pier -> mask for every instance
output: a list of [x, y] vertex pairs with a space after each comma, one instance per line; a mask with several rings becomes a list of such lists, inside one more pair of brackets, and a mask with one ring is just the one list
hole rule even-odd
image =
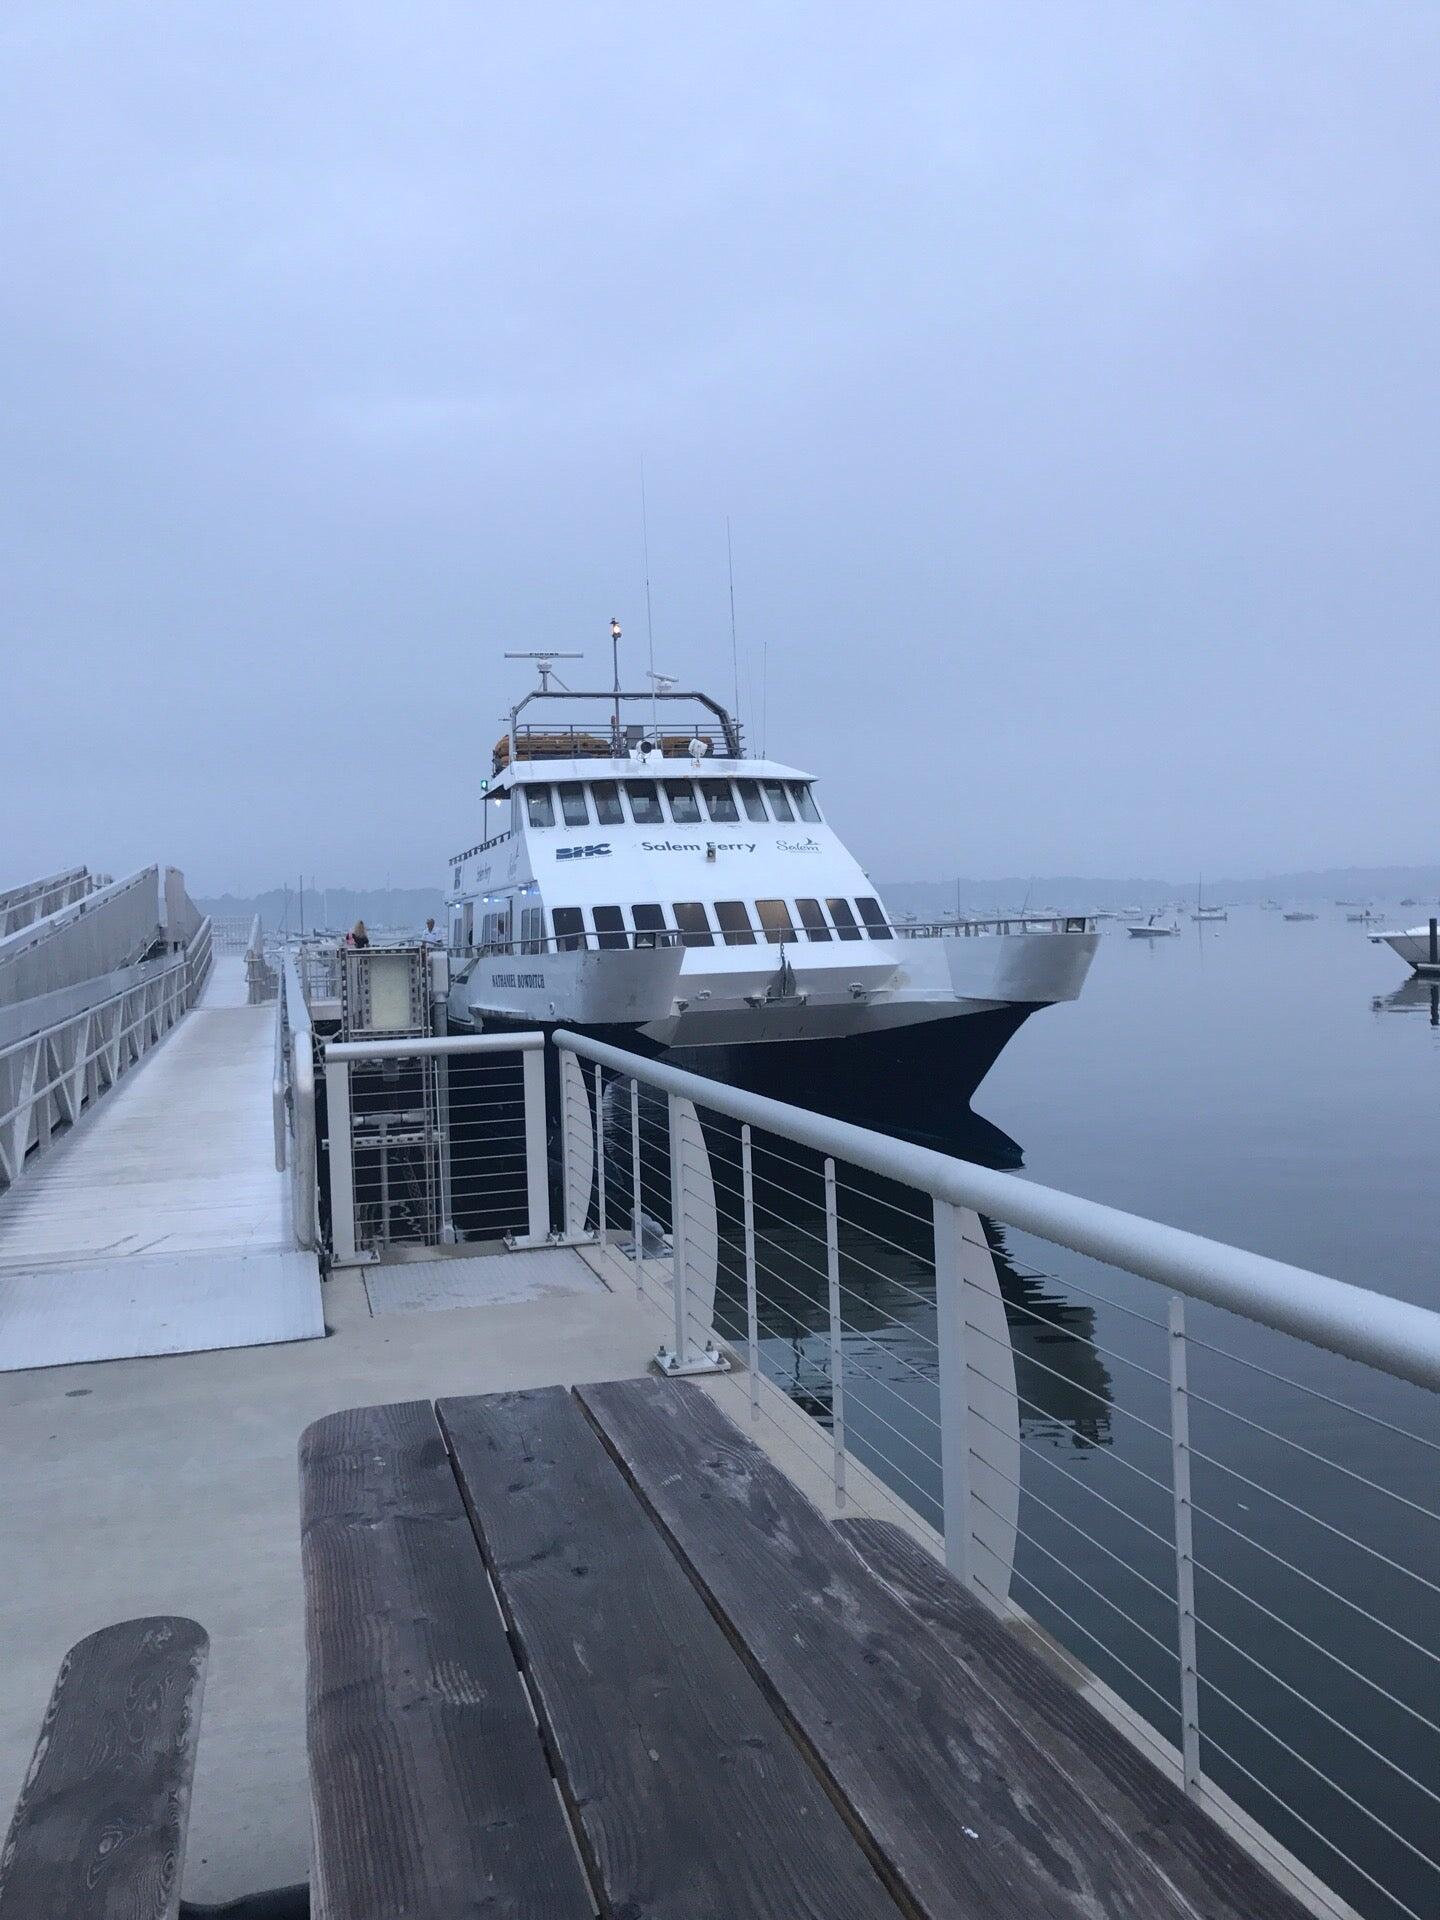
[[[1432, 1447], [1440, 1319], [1424, 1310], [656, 1063], [581, 1036], [449, 1034], [434, 990], [422, 1024], [403, 1031], [396, 983], [435, 982], [433, 951], [374, 948], [364, 997], [340, 957], [257, 939], [229, 954], [151, 882], [143, 953], [57, 989], [81, 1004], [18, 1037], [0, 1237], [0, 1436], [8, 1461], [0, 1789], [19, 1789], [61, 1655], [86, 1636], [126, 1619], [197, 1621], [186, 1658], [206, 1665], [180, 1898], [209, 1903], [309, 1883], [312, 1912], [453, 1914], [485, 1894], [544, 1912], [1270, 1915], [1427, 1912], [1427, 1808], [1440, 1790], [1424, 1707], [1425, 1651], [1397, 1606], [1283, 1523], [1289, 1455], [1326, 1458], [1342, 1501], [1312, 1518], [1373, 1570], [1363, 1504], [1407, 1495], [1352, 1487], [1377, 1456], [1338, 1453], [1346, 1366], [1364, 1365], [1394, 1384], [1393, 1447]], [[1125, 1533], [1048, 1473], [1021, 1414], [1063, 1341], [1019, 1349], [1034, 1294], [1016, 1295], [994, 1226], [1117, 1275], [1148, 1347], [1102, 1357], [1151, 1377]], [[865, 1276], [880, 1242], [902, 1248], [934, 1359], [908, 1379], [886, 1334], [900, 1299]], [[1265, 1425], [1274, 1467], [1241, 1506], [1217, 1504], [1218, 1420]], [[1094, 1602], [1066, 1624], [1038, 1553], [1057, 1502]], [[1236, 1316], [1265, 1332], [1263, 1383], [1222, 1397], [1212, 1362]], [[1337, 1360], [1327, 1427], [1295, 1417], [1294, 1343]], [[1357, 1687], [1406, 1702], [1396, 1738], [1355, 1737]], [[1347, 1825], [1324, 1815], [1320, 1780], [1351, 1809]]]

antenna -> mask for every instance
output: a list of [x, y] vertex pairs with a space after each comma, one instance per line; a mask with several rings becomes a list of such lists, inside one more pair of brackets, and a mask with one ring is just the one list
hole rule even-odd
[[730, 517], [726, 516], [727, 560], [729, 587], [729, 605], [732, 648], [732, 666], [734, 686], [735, 719], [738, 727], [740, 710], [740, 687], [735, 607], [733, 558]]
[[618, 646], [623, 633], [618, 619], [612, 617], [610, 624], [610, 635], [612, 643], [613, 686], [614, 700], [614, 745], [617, 756], [621, 750], [622, 738], [620, 714], [620, 682], [618, 664]]
[[541, 683], [541, 693], [550, 692], [549, 678], [554, 670], [553, 662], [558, 659], [577, 659], [585, 657], [583, 652], [568, 652], [553, 650], [534, 652], [506, 652], [502, 657], [510, 659], [527, 659], [537, 661]]
[[[648, 516], [644, 461], [642, 456], [640, 467], [640, 476], [642, 519], [642, 552], [643, 556], [649, 669], [653, 682], [654, 668], [653, 622], [649, 555], [648, 550]], [[652, 698], [652, 732], [658, 736], [658, 710]]]

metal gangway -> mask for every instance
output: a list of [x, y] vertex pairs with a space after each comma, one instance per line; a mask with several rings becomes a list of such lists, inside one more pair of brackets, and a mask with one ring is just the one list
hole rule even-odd
[[[178, 869], [150, 866], [117, 882], [63, 889], [73, 896], [0, 940], [0, 1371], [96, 1359], [319, 1336], [323, 1331], [317, 1260], [299, 1247], [288, 1212], [288, 1189], [275, 1177], [270, 1146], [271, 1009], [255, 1002], [249, 956], [215, 957], [210, 923], [191, 902]], [[42, 882], [13, 893], [45, 899]]]

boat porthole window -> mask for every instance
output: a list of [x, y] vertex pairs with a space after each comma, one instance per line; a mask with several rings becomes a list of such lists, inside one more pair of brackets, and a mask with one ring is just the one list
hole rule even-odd
[[716, 918], [726, 946], [755, 945], [755, 934], [745, 903], [741, 901], [716, 901], [715, 906]]
[[738, 821], [739, 815], [734, 795], [728, 781], [703, 781], [700, 788], [710, 820], [716, 823], [734, 823]]
[[660, 941], [660, 937], [666, 930], [666, 923], [663, 909], [658, 903], [636, 904], [631, 910], [634, 929], [634, 944], [636, 948], [654, 948]]
[[618, 784], [614, 782], [595, 782], [592, 789], [597, 824], [607, 826], [624, 824], [624, 815], [620, 800]]
[[778, 822], [793, 822], [794, 816], [784, 785], [778, 782], [764, 782], [764, 791], [774, 818]]
[[777, 899], [762, 899], [756, 901], [756, 911], [767, 941], [773, 945], [795, 940], [795, 930], [787, 902]]
[[843, 898], [828, 898], [826, 903], [838, 938], [842, 941], [859, 941], [862, 937], [849, 901]]
[[787, 789], [800, 820], [809, 823], [819, 823], [821, 816], [812, 795], [810, 786], [806, 783], [789, 783]]
[[672, 820], [677, 824], [700, 824], [701, 815], [694, 787], [689, 781], [665, 782], [665, 792], [669, 802]]
[[769, 819], [757, 781], [741, 779], [735, 783], [748, 821], [764, 823]]
[[818, 900], [814, 898], [797, 898], [796, 905], [806, 937], [814, 942], [828, 942], [831, 938], [831, 931]]
[[664, 818], [660, 805], [656, 784], [652, 781], [631, 781], [626, 783], [632, 818], [636, 825], [661, 825]]
[[574, 907], [556, 907], [552, 913], [552, 922], [558, 951], [574, 951], [586, 946], [586, 938], [582, 910]]
[[888, 940], [893, 937], [883, 909], [878, 901], [872, 897], [857, 897], [856, 905], [871, 940]]
[[563, 783], [558, 787], [563, 821], [566, 826], [588, 826], [589, 814], [583, 786], [578, 783]]
[[529, 825], [533, 827], [552, 827], [556, 822], [551, 788], [547, 786], [528, 786], [526, 790]]
[[680, 933], [682, 944], [686, 946], [709, 947], [715, 945], [705, 905], [699, 902], [676, 902], [672, 909], [676, 926]]
[[593, 908], [593, 919], [599, 949], [625, 949], [628, 945], [628, 938], [621, 909], [613, 905], [598, 905]]

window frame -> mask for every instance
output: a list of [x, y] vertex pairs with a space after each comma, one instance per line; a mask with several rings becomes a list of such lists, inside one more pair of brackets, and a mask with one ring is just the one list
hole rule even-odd
[[[683, 826], [697, 826], [705, 823], [694, 780], [664, 780], [662, 784], [666, 804], [669, 809], [672, 823]], [[675, 803], [678, 796], [682, 801], [687, 797], [693, 812], [693, 818], [683, 816], [675, 811]]]
[[[589, 805], [584, 782], [558, 782], [556, 788], [556, 795], [559, 805], [560, 824], [567, 828], [589, 827], [591, 823]], [[570, 809], [571, 802], [578, 808], [580, 818], [572, 818]]]
[[[630, 911], [633, 933], [633, 944], [636, 950], [655, 948], [663, 943], [663, 937], [669, 934], [671, 930], [666, 922], [664, 906], [660, 902], [632, 904]], [[657, 917], [655, 925], [642, 925], [638, 917], [642, 913], [653, 914]]]
[[[867, 936], [872, 940], [886, 941], [894, 937], [881, 904], [875, 896], [857, 896], [854, 903]], [[867, 905], [874, 909], [874, 919], [866, 911]]]
[[[566, 906], [551, 908], [551, 923], [557, 952], [581, 951], [588, 950], [589, 936], [585, 926], [583, 908]], [[562, 929], [558, 923], [562, 915], [567, 916], [574, 914], [577, 923], [576, 927]]]
[[[547, 783], [527, 783], [524, 788], [526, 799], [525, 809], [527, 826], [536, 829], [550, 829], [556, 826], [556, 811], [553, 787]], [[549, 813], [549, 819], [537, 819], [536, 814], [537, 803], [541, 804]]]
[[[823, 905], [818, 897], [797, 897], [795, 904], [800, 919], [801, 929], [806, 939], [819, 943], [828, 942], [834, 938], [833, 930], [825, 915]], [[813, 923], [807, 916], [805, 910], [807, 906], [814, 908], [815, 917]]]
[[[824, 903], [837, 939], [843, 942], [860, 941], [865, 937], [855, 915], [853, 905], [847, 897], [827, 897]], [[839, 908], [844, 910], [844, 919], [841, 915]]]
[[[623, 784], [633, 823], [642, 826], [662, 826], [666, 824], [666, 817], [661, 803], [659, 783], [654, 780], [626, 780]], [[649, 788], [654, 807], [654, 818], [642, 818], [635, 809], [635, 796], [638, 790]]]
[[[780, 898], [757, 899], [754, 903], [756, 917], [765, 943], [779, 945], [796, 943], [798, 937], [788, 901]], [[783, 925], [778, 923], [772, 926], [765, 913], [766, 908], [778, 909], [783, 916]]]
[[618, 781], [599, 781], [591, 783], [590, 799], [593, 806], [596, 826], [610, 826], [625, 825], [626, 818]]
[[[591, 918], [598, 950], [628, 950], [630, 942], [623, 911], [618, 905], [602, 904], [591, 907]], [[601, 914], [608, 916], [614, 915], [613, 923], [601, 928]]]
[[805, 824], [822, 824], [822, 818], [811, 789], [811, 782], [786, 782], [788, 793], [799, 821]]
[[770, 819], [760, 781], [748, 778], [737, 778], [734, 782], [747, 822], [769, 825]]
[[[702, 804], [711, 823], [724, 825], [739, 824], [740, 813], [732, 783], [727, 779], [701, 780], [697, 783]], [[723, 797], [723, 803], [729, 806], [730, 813], [716, 812], [707, 788]]]

